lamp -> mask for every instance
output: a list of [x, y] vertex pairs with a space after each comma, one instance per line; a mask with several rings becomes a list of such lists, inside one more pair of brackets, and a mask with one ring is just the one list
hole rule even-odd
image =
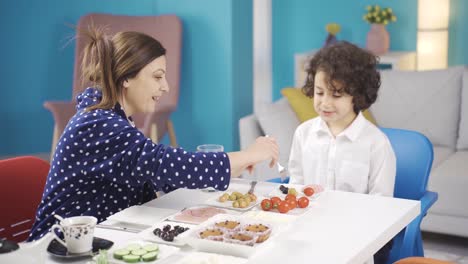
[[447, 67], [448, 49], [448, 33], [450, 0], [418, 0], [418, 24], [417, 47], [417, 66], [418, 70], [442, 69]]

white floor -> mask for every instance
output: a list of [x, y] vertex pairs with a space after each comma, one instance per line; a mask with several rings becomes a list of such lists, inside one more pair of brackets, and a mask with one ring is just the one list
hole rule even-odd
[[464, 238], [460, 237], [431, 233], [423, 232], [423, 244], [425, 256], [426, 257], [432, 258], [440, 260], [451, 261], [457, 263], [464, 264], [468, 264], [468, 238]]

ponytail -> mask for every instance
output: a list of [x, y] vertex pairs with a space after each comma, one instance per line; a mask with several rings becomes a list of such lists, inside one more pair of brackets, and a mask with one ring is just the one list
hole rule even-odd
[[96, 109], [109, 109], [113, 108], [122, 94], [122, 85], [124, 80], [133, 78], [147, 65], [155, 59], [166, 54], [166, 51], [160, 42], [149, 36], [138, 32], [127, 31], [116, 33], [111, 39], [104, 34], [103, 28], [96, 28], [92, 25], [86, 30], [79, 29], [79, 34], [89, 38], [90, 42], [85, 46], [82, 61], [82, 78], [83, 82], [91, 81], [95, 85], [102, 90], [102, 100], [97, 104], [87, 108], [88, 111]]
[[101, 102], [88, 108], [87, 111], [100, 108], [107, 109], [113, 108], [118, 99], [119, 89], [115, 81], [115, 76], [113, 71], [114, 63], [113, 55], [114, 51], [112, 40], [105, 35], [103, 28], [96, 28], [91, 26], [86, 30], [79, 30], [79, 34], [89, 38], [89, 42], [84, 49], [82, 61], [82, 78], [83, 83], [89, 81], [93, 83], [102, 90], [102, 98]]

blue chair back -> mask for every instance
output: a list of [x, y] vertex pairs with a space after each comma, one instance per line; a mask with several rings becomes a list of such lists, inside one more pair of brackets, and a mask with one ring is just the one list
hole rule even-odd
[[386, 128], [380, 128], [386, 134], [389, 139], [396, 156], [396, 175], [394, 193], [394, 197], [408, 199], [419, 200], [425, 194], [433, 160], [433, 148], [431, 143], [426, 136], [418, 132], [414, 131], [400, 129]]

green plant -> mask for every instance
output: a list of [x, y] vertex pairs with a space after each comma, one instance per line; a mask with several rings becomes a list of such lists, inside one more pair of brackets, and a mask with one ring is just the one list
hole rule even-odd
[[386, 25], [391, 22], [395, 22], [397, 19], [395, 15], [393, 14], [393, 10], [390, 8], [382, 8], [378, 5], [373, 5], [375, 6], [367, 6], [366, 8], [367, 12], [363, 17], [363, 19], [369, 23], [373, 24], [373, 23]]

